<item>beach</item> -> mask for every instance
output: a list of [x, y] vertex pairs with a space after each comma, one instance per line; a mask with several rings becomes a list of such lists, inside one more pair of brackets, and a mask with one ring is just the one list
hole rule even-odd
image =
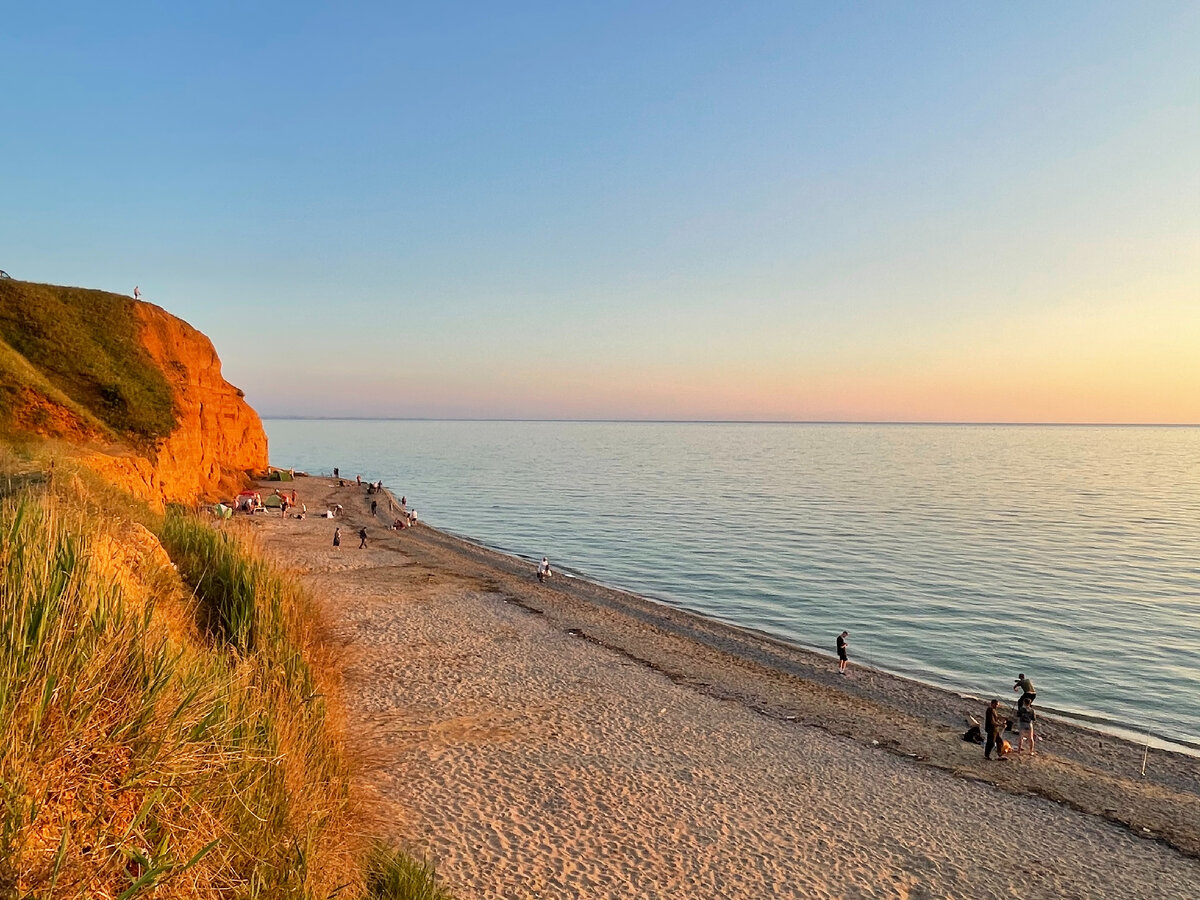
[[[391, 836], [436, 860], [442, 878], [463, 897], [1189, 897], [1200, 884], [1200, 761], [1055, 721], [1039, 720], [1039, 754], [985, 762], [981, 747], [960, 741], [968, 713], [982, 719], [984, 702], [855, 665], [840, 679], [835, 659], [588, 582], [556, 575], [544, 586], [533, 577], [534, 566], [426, 527], [389, 531], [388, 494], [368, 498], [363, 488], [314, 477], [262, 488], [295, 489], [309, 516], [301, 521], [270, 512], [251, 519], [267, 550], [299, 575], [316, 599], [344, 664], [349, 743], [377, 824]], [[339, 502], [345, 510], [339, 521], [313, 515]], [[358, 528], [368, 528], [369, 548], [358, 551]], [[331, 546], [336, 525], [343, 529], [342, 547]], [[371, 499], [381, 500], [380, 518], [370, 516]]]

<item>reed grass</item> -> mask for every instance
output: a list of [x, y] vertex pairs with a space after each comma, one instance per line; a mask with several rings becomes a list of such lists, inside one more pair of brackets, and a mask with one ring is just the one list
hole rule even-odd
[[0, 502], [0, 897], [197, 898], [446, 898], [427, 868], [401, 854], [375, 851], [357, 827], [350, 772], [337, 738], [336, 679], [322, 653], [308, 599], [293, 581], [266, 565], [244, 539], [175, 509], [161, 523], [162, 545], [140, 524], [88, 514], [87, 503], [64, 496], [62, 484], [53, 490], [29, 488]]
[[434, 866], [430, 862], [416, 859], [403, 852], [398, 852], [378, 845], [369, 858], [367, 874], [367, 890], [372, 900], [452, 900], [452, 894], [437, 882]]

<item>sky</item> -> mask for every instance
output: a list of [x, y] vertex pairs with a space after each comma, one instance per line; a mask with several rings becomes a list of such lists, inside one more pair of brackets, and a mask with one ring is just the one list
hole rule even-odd
[[838, 3], [768, 2], [268, 2], [191, 4], [46, 2], [7, 9], [0, 35], [0, 268], [24, 280], [133, 291], [193, 324], [214, 340], [226, 375], [263, 415], [489, 418], [1200, 423], [1200, 5], [1193, 2]]

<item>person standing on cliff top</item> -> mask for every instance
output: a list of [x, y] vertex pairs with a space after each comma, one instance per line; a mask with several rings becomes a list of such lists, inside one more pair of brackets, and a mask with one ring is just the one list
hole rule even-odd
[[847, 643], [849, 632], [844, 630], [837, 638], [836, 646], [839, 662], [839, 674], [845, 676], [848, 664]]
[[133, 297], [136, 301], [140, 299], [140, 289], [136, 284], [133, 290]]

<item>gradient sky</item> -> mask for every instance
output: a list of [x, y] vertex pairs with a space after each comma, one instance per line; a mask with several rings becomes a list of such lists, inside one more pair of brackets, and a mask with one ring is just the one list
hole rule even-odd
[[313, 3], [28, 3], [5, 9], [0, 49], [0, 266], [17, 278], [130, 292], [133, 288], [213, 337], [228, 376], [263, 414], [467, 417], [986, 421], [1200, 422], [1200, 3], [1146, 3]]

